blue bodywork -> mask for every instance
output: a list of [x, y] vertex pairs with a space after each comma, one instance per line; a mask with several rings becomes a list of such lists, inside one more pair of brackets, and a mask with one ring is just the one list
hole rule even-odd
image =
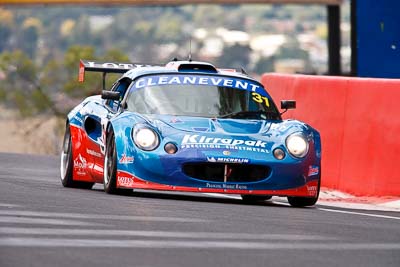
[[[321, 156], [321, 149], [320, 136], [314, 129], [303, 123], [295, 120], [277, 121], [196, 118], [192, 117], [177, 117], [165, 115], [146, 117], [131, 113], [127, 113], [111, 121], [116, 134], [118, 156], [126, 155], [134, 157], [134, 164], [118, 164], [118, 169], [125, 171], [146, 180], [162, 184], [203, 188], [222, 188], [222, 183], [203, 181], [187, 176], [182, 172], [182, 165], [186, 163], [208, 162], [212, 159], [222, 162], [229, 162], [229, 159], [238, 159], [239, 164], [246, 164], [265, 165], [271, 168], [270, 175], [261, 181], [253, 182], [235, 182], [231, 185], [242, 185], [241, 189], [252, 190], [279, 190], [299, 187], [314, 179], [319, 179], [319, 175], [308, 176], [309, 166], [320, 166]], [[143, 123], [156, 130], [162, 141], [156, 150], [148, 152], [138, 149], [131, 138], [132, 126], [138, 123]], [[307, 136], [310, 143], [309, 154], [303, 159], [298, 159], [290, 156], [285, 147], [286, 136], [296, 132], [302, 132]], [[175, 143], [178, 148], [178, 153], [170, 155], [164, 151], [164, 144], [170, 142]], [[271, 151], [279, 147], [286, 151], [286, 157], [282, 160], [276, 160]], [[247, 141], [255, 146], [249, 146], [244, 144], [232, 146], [228, 144], [235, 140], [238, 142]], [[216, 138], [225, 139], [227, 144], [220, 143], [217, 145], [211, 144]], [[201, 139], [206, 140], [210, 138], [210, 143], [198, 144]], [[197, 143], [190, 143], [190, 137]]]

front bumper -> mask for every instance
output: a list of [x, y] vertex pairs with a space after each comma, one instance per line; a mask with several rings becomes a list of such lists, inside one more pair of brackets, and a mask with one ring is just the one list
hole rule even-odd
[[[312, 153], [302, 160], [295, 159], [287, 155], [285, 159], [279, 161], [274, 158], [271, 153], [260, 156], [258, 152], [245, 158], [232, 155], [226, 156], [222, 150], [211, 155], [206, 153], [192, 150], [190, 155], [182, 152], [175, 155], [160, 156], [156, 153], [141, 153], [136, 156], [133, 164], [118, 164], [117, 187], [125, 188], [194, 192], [236, 194], [254, 194], [263, 195], [317, 197], [320, 178], [320, 160]], [[204, 166], [227, 166], [224, 171], [220, 171], [220, 177], [213, 178], [189, 174], [183, 167], [189, 165], [204, 164]], [[265, 176], [255, 179], [246, 179], [246, 174], [243, 170], [250, 169], [255, 166], [263, 166], [269, 169]], [[240, 166], [242, 178], [237, 175], [227, 175], [230, 167]], [[221, 159], [228, 162], [222, 163]]]

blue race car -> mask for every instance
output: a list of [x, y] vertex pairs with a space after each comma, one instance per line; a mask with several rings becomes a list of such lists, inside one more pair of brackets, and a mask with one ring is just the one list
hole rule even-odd
[[[154, 66], [119, 63], [102, 63], [90, 61], [80, 61], [79, 81], [84, 81], [85, 70], [103, 72], [103, 85], [105, 73], [124, 73], [108, 91], [103, 90], [101, 95], [88, 97], [68, 114], [61, 158], [61, 180], [64, 187], [91, 188], [94, 183], [103, 183], [105, 192], [113, 194], [133, 189], [147, 189], [207, 193], [240, 194], [245, 201], [267, 200], [273, 196], [287, 196], [290, 205], [300, 207], [314, 205], [318, 200], [321, 172], [321, 143], [319, 133], [307, 124], [294, 120], [283, 120], [273, 100], [261, 84], [243, 73], [228, 69], [218, 69], [208, 63], [189, 61], [173, 61], [164, 66]], [[296, 108], [295, 101], [281, 101], [281, 110]]]

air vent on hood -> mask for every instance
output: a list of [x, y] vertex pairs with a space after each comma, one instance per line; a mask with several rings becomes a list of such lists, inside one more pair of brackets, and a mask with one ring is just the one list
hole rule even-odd
[[179, 64], [178, 71], [181, 72], [197, 72], [214, 73], [218, 73], [217, 69], [212, 65], [211, 64], [207, 64], [189, 63]]

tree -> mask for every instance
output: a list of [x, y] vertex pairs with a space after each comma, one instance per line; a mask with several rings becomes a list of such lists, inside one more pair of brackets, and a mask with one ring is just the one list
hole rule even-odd
[[277, 53], [276, 56], [277, 59], [299, 59], [303, 61], [304, 63], [304, 72], [312, 72], [313, 70], [310, 59], [309, 52], [305, 50], [300, 47], [300, 44], [296, 38], [292, 38], [288, 40], [288, 42], [281, 47], [280, 48]]
[[88, 96], [88, 95], [92, 94], [93, 90], [101, 90], [101, 79], [96, 78], [92, 73], [88, 73], [85, 76], [85, 83], [78, 83], [78, 70], [80, 59], [96, 60], [95, 51], [94, 47], [90, 46], [82, 46], [76, 45], [68, 48], [64, 56], [64, 61], [63, 65], [64, 69], [64, 73], [60, 74], [64, 76], [63, 80], [65, 81], [63, 88], [63, 91], [72, 97], [81, 97], [84, 95]]
[[[121, 51], [117, 49], [111, 49], [105, 52], [105, 54], [101, 57], [96, 57], [94, 47], [90, 46], [71, 46], [67, 51], [64, 57], [63, 67], [65, 76], [64, 78], [65, 82], [62, 90], [71, 97], [77, 97], [81, 98], [95, 94], [99, 94], [102, 89], [102, 77], [100, 73], [96, 73], [86, 72], [84, 83], [78, 82], [78, 71], [79, 63], [81, 59], [102, 61], [129, 62], [129, 57]], [[120, 75], [118, 74], [108, 74], [106, 81], [106, 88], [110, 87]]]
[[229, 68], [247, 68], [248, 64], [249, 64], [251, 48], [247, 45], [235, 44], [231, 46], [224, 47], [222, 54], [218, 60], [217, 59], [217, 63], [218, 67]]
[[40, 83], [39, 78], [39, 73], [38, 69], [26, 53], [19, 50], [11, 52], [3, 52], [0, 56], [0, 71], [3, 72], [6, 78], [0, 85], [0, 90], [3, 92], [6, 105], [17, 108], [22, 116], [31, 116], [46, 111], [52, 111], [56, 116], [61, 114], [55, 107], [48, 93], [44, 89]]
[[6, 10], [0, 8], [0, 19], [1, 17], [0, 24], [0, 52], [1, 52], [6, 49], [9, 42], [10, 37], [12, 36], [12, 32], [14, 24], [14, 19], [13, 15], [10, 11]]
[[19, 44], [21, 49], [29, 55], [32, 59], [36, 57], [37, 46], [39, 38], [39, 33], [42, 29], [42, 24], [40, 20], [36, 18], [31, 17], [26, 19], [23, 23], [21, 35], [19, 37], [20, 40]]
[[[64, 57], [64, 62], [53, 60], [49, 61], [45, 66], [36, 66], [34, 62], [27, 54], [20, 50], [9, 52], [4, 52], [0, 54], [0, 73], [3, 77], [0, 86], [0, 99], [10, 107], [17, 108], [22, 116], [31, 116], [43, 113], [50, 113], [57, 116], [64, 117], [71, 107], [62, 102], [59, 103], [55, 100], [61, 97], [65, 100], [69, 98], [77, 98], [82, 99], [87, 96], [95, 94], [99, 94], [102, 88], [102, 78], [100, 73], [87, 73], [85, 79], [85, 83], [78, 83], [78, 77], [79, 61], [82, 59], [124, 62], [129, 62], [128, 56], [119, 50], [113, 49], [106, 52], [102, 58], [96, 58], [94, 48], [90, 46], [72, 46], [68, 50]], [[116, 74], [107, 76], [107, 87], [110, 87], [120, 75]]]
[[263, 57], [258, 60], [253, 70], [255, 72], [258, 74], [262, 74], [268, 72], [273, 72], [275, 69], [275, 65], [274, 67], [275, 61], [275, 57], [273, 56], [269, 57]]

